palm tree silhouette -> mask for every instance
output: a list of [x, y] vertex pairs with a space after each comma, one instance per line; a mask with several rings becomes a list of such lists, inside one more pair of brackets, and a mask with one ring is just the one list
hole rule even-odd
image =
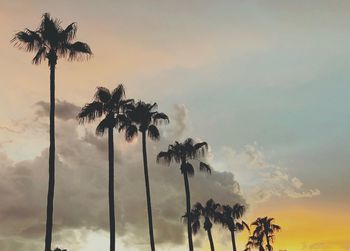
[[123, 85], [119, 85], [111, 92], [106, 88], [102, 87], [98, 87], [92, 102], [85, 105], [77, 116], [79, 123], [91, 122], [100, 117], [105, 116], [98, 125], [96, 129], [96, 134], [102, 136], [107, 129], [108, 133], [108, 148], [109, 170], [109, 187], [108, 191], [109, 203], [109, 213], [110, 235], [110, 251], [115, 251], [115, 220], [114, 197], [114, 154], [113, 129], [120, 127], [126, 123], [126, 118], [123, 112], [126, 106], [133, 101], [125, 98], [125, 91]]
[[264, 242], [264, 238], [265, 238], [266, 246], [267, 251], [272, 251], [272, 247], [271, 243], [273, 243], [275, 237], [275, 233], [281, 230], [281, 227], [271, 222], [274, 221], [274, 218], [262, 217], [264, 218], [257, 218], [251, 225], [255, 226], [255, 229], [247, 244], [248, 247], [251, 246], [259, 247], [259, 250], [264, 250], [263, 246]]
[[245, 207], [244, 206], [237, 203], [231, 207], [230, 205], [223, 205], [222, 207], [222, 211], [220, 215], [220, 221], [224, 227], [226, 227], [231, 232], [231, 236], [232, 246], [233, 251], [237, 251], [235, 237], [235, 232], [242, 231], [246, 228], [249, 232], [249, 227], [244, 221], [238, 222], [238, 221], [243, 215], [245, 211]]
[[265, 251], [264, 247], [263, 246], [263, 234], [262, 234], [255, 236], [253, 235], [248, 237], [248, 241], [244, 250], [245, 251], [251, 251], [253, 247], [254, 248], [258, 248], [259, 251]]
[[[185, 190], [186, 200], [186, 215], [190, 215], [191, 210], [190, 191], [188, 176], [194, 176], [194, 170], [193, 165], [188, 161], [191, 160], [198, 159], [199, 157], [204, 156], [208, 148], [208, 146], [206, 142], [195, 143], [192, 138], [188, 138], [182, 143], [175, 141], [175, 143], [168, 146], [168, 150], [165, 152], [160, 152], [157, 157], [157, 162], [163, 161], [168, 164], [172, 163], [170, 162], [180, 163], [180, 170], [183, 175], [184, 179]], [[187, 220], [188, 240], [189, 250], [193, 251], [192, 231], [191, 226], [191, 220], [189, 219]], [[201, 161], [199, 163], [199, 171], [206, 171], [211, 173], [211, 169], [210, 166]]]
[[45, 251], [50, 251], [52, 238], [53, 216], [54, 184], [55, 186], [55, 68], [58, 58], [66, 58], [70, 61], [83, 58], [92, 54], [90, 47], [86, 43], [78, 42], [73, 42], [76, 35], [77, 29], [76, 23], [72, 23], [64, 29], [61, 26], [60, 20], [51, 18], [49, 14], [45, 13], [42, 17], [39, 27], [35, 30], [26, 29], [23, 31], [16, 33], [14, 37], [11, 41], [17, 47], [26, 51], [36, 53], [32, 61], [33, 64], [40, 64], [42, 60], [48, 60], [48, 64], [50, 69], [50, 135], [49, 158], [49, 176], [47, 202], [47, 215], [46, 224], [45, 247]]
[[220, 204], [216, 203], [213, 199], [209, 199], [206, 203], [207, 204], [203, 205], [199, 202], [196, 203], [191, 211], [190, 216], [185, 215], [184, 217], [189, 219], [191, 222], [192, 230], [194, 235], [197, 233], [200, 228], [200, 218], [203, 217], [204, 219], [204, 223], [203, 227], [206, 232], [207, 232], [208, 238], [210, 245], [211, 251], [215, 250], [211, 231], [212, 225], [212, 221], [217, 222], [221, 221], [220, 220], [220, 214], [218, 210], [220, 209]]
[[139, 101], [135, 104], [129, 105], [126, 111], [129, 122], [124, 125], [121, 129], [125, 129], [125, 136], [127, 141], [130, 141], [138, 135], [138, 132], [141, 132], [142, 138], [142, 146], [144, 169], [145, 186], [146, 194], [149, 228], [149, 234], [151, 250], [154, 251], [155, 247], [153, 229], [152, 211], [151, 202], [151, 197], [149, 179], [148, 168], [147, 153], [146, 136], [148, 135], [150, 139], [155, 140], [159, 140], [160, 134], [157, 125], [163, 121], [169, 123], [169, 118], [165, 113], [161, 113], [156, 111], [157, 107], [156, 103], [151, 104]]

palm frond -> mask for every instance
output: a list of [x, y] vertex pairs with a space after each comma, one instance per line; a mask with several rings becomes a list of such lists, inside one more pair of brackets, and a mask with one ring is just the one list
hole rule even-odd
[[71, 44], [69, 42], [66, 46], [69, 52], [68, 56], [68, 60], [72, 61], [75, 60], [80, 60], [89, 59], [89, 58], [92, 54], [92, 53], [91, 49], [87, 43], [84, 43], [79, 41]]
[[201, 162], [200, 161], [199, 166], [200, 171], [204, 171], [209, 173], [210, 175], [211, 173], [211, 169], [209, 165], [203, 162]]
[[195, 143], [197, 144], [193, 145], [194, 157], [200, 157], [205, 156], [205, 155], [208, 150], [208, 144], [205, 142], [201, 142], [199, 143]]
[[70, 42], [71, 41], [75, 38], [77, 30], [77, 24], [74, 22], [72, 23], [65, 28], [61, 33], [62, 39], [64, 41]]
[[130, 122], [125, 114], [116, 114], [116, 119], [118, 127], [119, 128], [117, 128], [119, 132], [123, 131], [124, 130], [131, 124]]
[[29, 29], [25, 29], [24, 31], [18, 32], [17, 32], [11, 40], [11, 41], [14, 45], [20, 49], [23, 49], [29, 52], [36, 50], [39, 50], [42, 46], [43, 42], [41, 38], [39, 33], [37, 31], [33, 31]]
[[158, 128], [154, 125], [150, 125], [148, 128], [148, 136], [153, 140], [159, 140], [160, 138], [160, 134]]
[[46, 47], [41, 47], [37, 52], [35, 56], [32, 60], [32, 63], [35, 64], [40, 64], [43, 59], [44, 61], [47, 55]]
[[125, 132], [125, 137], [126, 141], [130, 142], [131, 141], [136, 137], [137, 137], [138, 133], [138, 130], [136, 126], [132, 124], [132, 125], [127, 126]]
[[153, 122], [156, 126], [157, 124], [162, 122], [163, 120], [165, 123], [169, 123], [169, 119], [167, 115], [164, 113], [159, 113], [157, 112], [152, 116]]
[[96, 135], [103, 136], [106, 130], [111, 126], [110, 123], [109, 119], [107, 117], [100, 121], [100, 122], [96, 128]]
[[192, 228], [193, 233], [195, 236], [198, 232], [200, 228], [200, 223], [199, 219], [197, 219], [193, 221], [191, 226]]
[[134, 99], [123, 99], [118, 103], [120, 103], [120, 107], [121, 111], [122, 112], [126, 114], [132, 110], [134, 106]]
[[119, 104], [121, 100], [125, 97], [125, 90], [123, 85], [121, 84], [120, 84], [112, 91], [111, 98], [114, 103]]
[[248, 224], [244, 221], [242, 221], [242, 225], [250, 232], [250, 228]]
[[111, 98], [111, 94], [109, 90], [107, 88], [103, 87], [97, 87], [97, 89], [95, 95], [95, 99], [99, 101], [100, 101], [105, 104], [109, 102]]
[[239, 231], [243, 231], [244, 229], [244, 225], [238, 222], [236, 224], [236, 230]]
[[201, 143], [196, 143], [194, 146], [195, 150], [197, 150], [204, 147], [206, 149], [208, 149], [208, 145], [207, 142], [199, 142]]
[[197, 210], [202, 211], [204, 209], [203, 205], [199, 202], [198, 202], [194, 204], [193, 208]]
[[273, 231], [277, 231], [277, 232], [281, 230], [281, 227], [280, 226], [275, 224], [271, 224], [271, 227]]
[[183, 145], [188, 146], [193, 146], [194, 144], [194, 140], [191, 138], [187, 138], [183, 143]]
[[94, 102], [86, 104], [82, 109], [77, 116], [77, 118], [79, 121], [79, 123], [89, 122], [94, 121], [97, 117], [101, 117], [103, 113], [103, 105], [102, 103], [98, 101], [94, 101]]
[[237, 202], [234, 206], [233, 204], [232, 211], [232, 216], [236, 219], [238, 219], [242, 217], [245, 211], [245, 207], [242, 205], [238, 203]]
[[170, 164], [172, 159], [173, 152], [170, 150], [168, 151], [162, 151], [158, 153], [157, 158], [157, 163], [163, 162], [167, 164]]
[[150, 111], [151, 112], [157, 109], [158, 108], [158, 104], [156, 103], [152, 103], [154, 104], [147, 104], [149, 112]]

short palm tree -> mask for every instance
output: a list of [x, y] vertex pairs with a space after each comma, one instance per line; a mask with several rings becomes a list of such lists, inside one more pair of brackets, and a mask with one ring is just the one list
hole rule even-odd
[[49, 177], [47, 201], [46, 236], [45, 234], [45, 251], [50, 251], [52, 239], [53, 215], [54, 187], [55, 183], [55, 69], [58, 58], [66, 58], [71, 61], [78, 59], [81, 59], [92, 54], [90, 47], [86, 43], [80, 42], [73, 42], [77, 31], [77, 27], [76, 23], [72, 23], [65, 28], [62, 29], [60, 20], [51, 18], [49, 14], [45, 13], [42, 17], [42, 20], [38, 28], [34, 30], [26, 29], [23, 31], [16, 33], [14, 37], [11, 41], [19, 48], [29, 52], [34, 52], [36, 53], [32, 61], [33, 64], [40, 64], [42, 61], [47, 59], [50, 70], [50, 135], [49, 158]]
[[262, 217], [264, 218], [258, 218], [250, 225], [255, 226], [255, 229], [252, 236], [251, 236], [250, 240], [256, 247], [258, 243], [259, 249], [263, 250], [263, 246], [264, 240], [265, 238], [266, 246], [266, 250], [268, 251], [272, 251], [273, 249], [271, 243], [273, 243], [275, 237], [275, 233], [280, 231], [281, 227], [277, 225], [272, 223], [274, 220], [274, 218]]
[[114, 128], [118, 128], [125, 123], [126, 120], [123, 112], [126, 105], [131, 103], [133, 101], [125, 99], [125, 93], [123, 85], [119, 85], [111, 92], [106, 88], [102, 87], [98, 87], [92, 102], [85, 105], [77, 116], [80, 123], [89, 122], [93, 122], [98, 118], [104, 116], [96, 128], [96, 134], [102, 136], [107, 130], [108, 134], [108, 148], [109, 170], [109, 183], [108, 188], [109, 208], [110, 239], [110, 250], [115, 251], [115, 218], [114, 195], [114, 138], [113, 136]]
[[[196, 143], [192, 138], [188, 138], [182, 143], [175, 141], [175, 143], [168, 146], [168, 151], [160, 152], [157, 157], [157, 162], [163, 161], [168, 164], [172, 162], [179, 163], [180, 165], [180, 170], [184, 178], [184, 182], [186, 199], [186, 215], [190, 215], [191, 209], [190, 190], [188, 177], [194, 175], [194, 170], [193, 166], [189, 161], [193, 160], [198, 159], [206, 154], [208, 147], [207, 143], [205, 142]], [[191, 224], [191, 220], [189, 219], [187, 220], [188, 240], [189, 250], [193, 251], [192, 231]], [[211, 169], [209, 165], [199, 160], [199, 171], [205, 171], [211, 173]]]
[[250, 251], [254, 248], [256, 248], [260, 251], [265, 251], [265, 248], [263, 246], [263, 234], [259, 234], [261, 235], [255, 236], [253, 235], [248, 237], [248, 241], [244, 250], [245, 251]]
[[242, 217], [245, 211], [245, 207], [242, 205], [237, 203], [231, 207], [230, 205], [223, 205], [222, 207], [222, 211], [220, 215], [220, 221], [223, 226], [227, 228], [231, 232], [231, 236], [232, 246], [233, 251], [237, 251], [236, 243], [235, 238], [235, 232], [244, 231], [242, 230], [247, 229], [249, 232], [249, 226], [243, 221], [239, 222], [238, 220]]
[[192, 209], [190, 215], [189, 219], [191, 222], [192, 230], [194, 235], [197, 233], [200, 228], [200, 218], [203, 217], [204, 219], [203, 229], [207, 232], [208, 238], [210, 245], [211, 251], [215, 251], [211, 230], [213, 225], [212, 221], [217, 222], [221, 221], [220, 220], [220, 214], [218, 210], [220, 209], [220, 204], [216, 203], [213, 199], [211, 199], [207, 201], [205, 205], [203, 205], [199, 202], [196, 203]]
[[150, 104], [142, 101], [138, 101], [137, 103], [129, 105], [126, 111], [128, 121], [121, 129], [125, 129], [125, 136], [127, 141], [130, 141], [138, 135], [138, 132], [140, 132], [142, 137], [142, 146], [144, 169], [145, 186], [148, 216], [149, 228], [149, 234], [151, 250], [153, 251], [155, 250], [155, 246], [153, 230], [152, 209], [151, 204], [151, 198], [148, 169], [147, 152], [146, 136], [148, 135], [150, 139], [155, 140], [160, 140], [160, 134], [157, 125], [162, 122], [169, 122], [168, 116], [164, 113], [157, 112], [157, 103]]

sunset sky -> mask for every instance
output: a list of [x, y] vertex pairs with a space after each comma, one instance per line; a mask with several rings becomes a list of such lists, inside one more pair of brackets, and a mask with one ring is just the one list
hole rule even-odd
[[[324, 0], [296, 1], [243, 0], [211, 1], [207, 0], [171, 1], [141, 0], [137, 1], [87, 0], [66, 1], [0, 0], [0, 103], [0, 251], [43, 250], [45, 225], [48, 157], [48, 125], [49, 69], [46, 61], [38, 66], [30, 64], [34, 55], [14, 48], [10, 41], [15, 33], [27, 27], [33, 29], [39, 24], [42, 14], [48, 11], [54, 17], [61, 18], [63, 27], [75, 21], [78, 25], [77, 39], [88, 43], [95, 55], [87, 62], [70, 62], [59, 60], [56, 73], [57, 114], [56, 118], [57, 158], [53, 248], [57, 246], [73, 251], [109, 250], [107, 188], [107, 138], [94, 136], [94, 124], [84, 126], [77, 123], [75, 116], [86, 102], [90, 102], [97, 86], [115, 88], [120, 82], [125, 85], [127, 97], [158, 103], [159, 111], [168, 113], [171, 123], [160, 127], [162, 137], [159, 143], [149, 141], [148, 148], [155, 233], [157, 250], [178, 251], [187, 249], [185, 225], [180, 221], [185, 209], [183, 182], [179, 168], [163, 166], [155, 162], [155, 155], [170, 143], [190, 137], [207, 141], [210, 146], [207, 160], [213, 168], [213, 175], [198, 173], [190, 180], [193, 203], [211, 198], [222, 203], [245, 203], [248, 209], [243, 219], [249, 223], [261, 216], [273, 217], [283, 230], [277, 234], [274, 250], [303, 251], [350, 251], [350, 181], [350, 98], [350, 1]], [[116, 182], [117, 250], [124, 251], [148, 250], [148, 227], [140, 140], [128, 144], [120, 134], [116, 139]], [[213, 236], [218, 251], [231, 250], [230, 233], [215, 224]], [[198, 251], [210, 250], [206, 236], [202, 231], [193, 238]], [[238, 246], [241, 251], [247, 240], [247, 233], [238, 234]]]

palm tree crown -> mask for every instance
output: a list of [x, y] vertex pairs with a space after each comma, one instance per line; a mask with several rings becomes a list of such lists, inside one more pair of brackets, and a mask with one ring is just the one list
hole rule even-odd
[[[191, 138], [187, 138], [182, 144], [177, 141], [173, 144], [169, 145], [168, 150], [160, 152], [157, 157], [157, 162], [163, 161], [169, 165], [172, 161], [176, 163], [182, 163], [180, 168], [183, 175], [185, 172], [192, 177], [194, 174], [194, 169], [192, 164], [187, 161], [189, 160], [193, 160], [205, 155], [206, 151], [208, 150], [208, 146], [206, 142], [195, 143], [195, 141]], [[209, 165], [201, 161], [200, 160], [199, 165], [200, 171], [206, 171], [211, 173], [211, 169]]]
[[244, 221], [238, 222], [238, 221], [243, 215], [245, 211], [245, 207], [242, 205], [237, 203], [231, 207], [230, 205], [223, 205], [222, 208], [222, 212], [220, 216], [220, 221], [224, 227], [226, 227], [231, 231], [238, 231], [236, 232], [243, 231], [245, 227], [248, 231], [249, 230], [249, 226]]
[[105, 118], [101, 120], [99, 124], [96, 129], [96, 135], [103, 135], [106, 129], [124, 125], [126, 122], [126, 118], [123, 112], [128, 104], [132, 103], [132, 100], [128, 99], [125, 99], [125, 91], [123, 85], [119, 84], [111, 93], [107, 88], [103, 87], [97, 87], [97, 90], [94, 96], [94, 100], [90, 103], [88, 103], [84, 106], [80, 112], [77, 117], [80, 123], [91, 122], [105, 114]]
[[168, 123], [169, 119], [167, 115], [163, 113], [156, 111], [158, 107], [157, 103], [149, 104], [151, 103], [146, 103], [142, 101], [138, 101], [138, 102], [130, 104], [126, 106], [126, 111], [128, 122], [123, 125], [121, 129], [126, 129], [125, 137], [127, 141], [131, 141], [138, 136], [138, 130], [142, 133], [147, 133], [149, 137], [153, 140], [159, 140], [160, 136], [159, 129], [158, 131], [157, 125], [163, 122]]
[[247, 245], [248, 249], [251, 246], [259, 247], [259, 250], [264, 250], [263, 247], [264, 239], [265, 237], [266, 246], [266, 250], [271, 251], [272, 251], [272, 247], [271, 245], [274, 241], [275, 233], [280, 231], [281, 227], [277, 225], [272, 223], [274, 220], [274, 218], [264, 217], [262, 218], [257, 218], [251, 225], [255, 226], [255, 229], [252, 236], [250, 237], [248, 242]]
[[216, 222], [220, 221], [219, 220], [220, 215], [219, 214], [220, 204], [215, 202], [213, 199], [209, 199], [206, 203], [207, 204], [203, 205], [199, 202], [196, 203], [191, 211], [190, 218], [191, 216], [192, 224], [192, 230], [195, 235], [198, 231], [200, 227], [200, 217], [204, 217], [204, 224], [203, 226], [204, 230], [209, 231], [212, 227], [212, 221]]
[[55, 65], [58, 57], [67, 58], [68, 60], [83, 59], [84, 56], [92, 55], [92, 52], [88, 44], [78, 41], [74, 42], [77, 30], [77, 26], [76, 23], [72, 23], [65, 28], [65, 29], [61, 27], [61, 20], [51, 18], [50, 13], [46, 13], [42, 16], [42, 20], [39, 26], [36, 30], [25, 29], [24, 31], [17, 32], [11, 41], [19, 48], [31, 52], [35, 50], [36, 54], [32, 60], [33, 64], [40, 64], [42, 60], [48, 59], [50, 65]]

